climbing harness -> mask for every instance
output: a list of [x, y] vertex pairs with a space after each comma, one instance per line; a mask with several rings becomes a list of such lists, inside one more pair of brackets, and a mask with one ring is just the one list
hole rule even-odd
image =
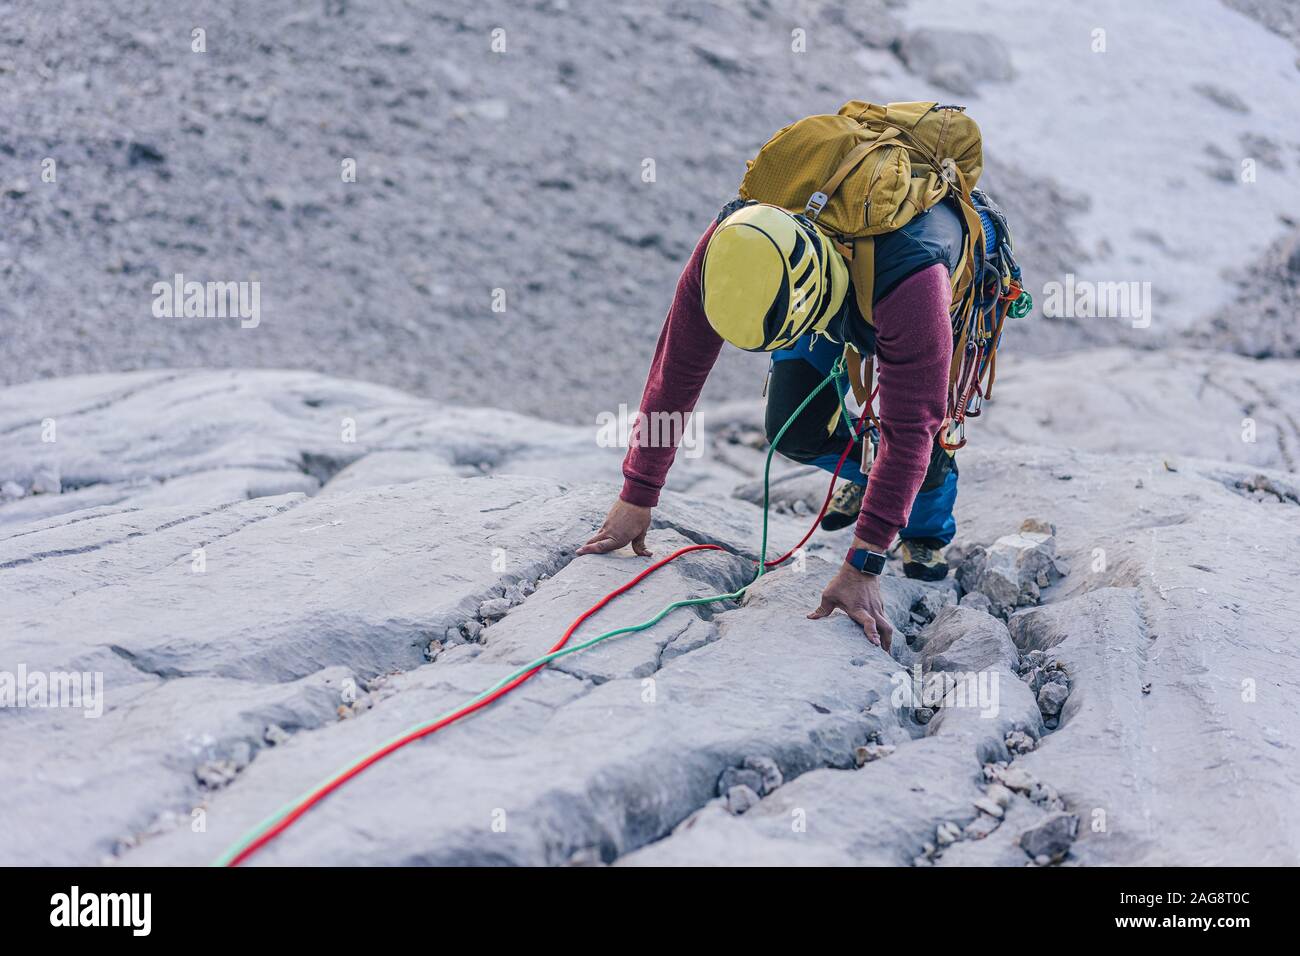
[[[570, 647], [567, 642], [586, 620], [659, 569], [689, 553], [707, 550], [726, 550], [719, 544], [694, 544], [682, 548], [646, 568], [579, 615], [547, 653], [511, 673], [458, 708], [407, 729], [267, 817], [229, 847], [212, 865], [235, 867], [282, 834], [318, 803], [379, 761], [408, 744], [429, 735], [485, 707], [512, 691], [554, 661], [617, 636], [649, 629], [674, 610], [685, 607], [738, 600], [770, 569], [781, 565], [802, 548], [818, 526], [829, 505], [840, 472], [856, 440], [863, 436], [870, 405], [854, 422], [845, 401], [845, 365], [842, 355], [824, 379], [816, 386], [788, 418], [771, 443], [765, 461], [760, 557], [751, 581], [731, 593], [674, 601], [644, 622], [613, 629]], [[825, 501], [807, 533], [794, 547], [774, 560], [766, 560], [768, 545], [771, 460], [783, 436], [812, 400], [833, 381], [838, 385], [840, 409], [852, 435], [833, 472]]]

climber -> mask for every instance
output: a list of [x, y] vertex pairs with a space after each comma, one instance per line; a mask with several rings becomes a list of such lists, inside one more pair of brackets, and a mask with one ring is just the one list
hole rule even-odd
[[[657, 345], [640, 406], [643, 414], [692, 411], [725, 339], [747, 350], [772, 352], [766, 419], [769, 440], [830, 368], [847, 340], [877, 359], [881, 429], [880, 454], [872, 466], [869, 484], [861, 470], [861, 448], [855, 449], [825, 526], [842, 528], [856, 518], [855, 536], [846, 558], [809, 618], [823, 618], [840, 608], [860, 625], [870, 640], [888, 650], [893, 629], [884, 615], [878, 580], [889, 547], [901, 528], [905, 574], [936, 581], [948, 573], [940, 551], [955, 535], [956, 462], [935, 440], [944, 418], [952, 345], [950, 273], [957, 267], [963, 236], [962, 221], [947, 201], [939, 203], [898, 230], [875, 238], [874, 330], [863, 323], [845, 265], [832, 243], [805, 219], [772, 206], [737, 199], [726, 205], [698, 242], [682, 274]], [[605, 553], [631, 544], [636, 554], [650, 556], [644, 539], [675, 451], [673, 443], [644, 444], [634, 435], [623, 464], [624, 488], [599, 529], [576, 553]], [[797, 461], [832, 470], [850, 435], [843, 420], [829, 434], [826, 425], [840, 398], [824, 390], [789, 428], [777, 451]]]

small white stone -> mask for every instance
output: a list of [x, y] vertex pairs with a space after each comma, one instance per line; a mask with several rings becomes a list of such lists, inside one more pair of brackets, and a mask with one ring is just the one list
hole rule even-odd
[[1013, 795], [1011, 790], [1004, 786], [998, 783], [992, 783], [987, 789], [987, 796], [1002, 808], [1006, 808], [1010, 804]]
[[945, 821], [937, 826], [936, 835], [936, 840], [940, 846], [947, 846], [957, 841], [961, 835], [961, 830], [956, 824], [949, 821]]
[[886, 744], [868, 744], [855, 749], [855, 759], [859, 767], [892, 754], [896, 750], [895, 746]]

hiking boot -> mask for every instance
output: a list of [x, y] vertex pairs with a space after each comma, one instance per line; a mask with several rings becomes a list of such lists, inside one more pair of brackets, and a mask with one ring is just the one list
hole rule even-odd
[[900, 540], [900, 552], [903, 559], [903, 569], [906, 577], [924, 581], [941, 581], [947, 576], [949, 568], [943, 557], [942, 551], [944, 544], [936, 539], [928, 538]]
[[838, 488], [819, 526], [826, 531], [840, 530], [856, 522], [861, 508], [865, 487], [848, 481]]

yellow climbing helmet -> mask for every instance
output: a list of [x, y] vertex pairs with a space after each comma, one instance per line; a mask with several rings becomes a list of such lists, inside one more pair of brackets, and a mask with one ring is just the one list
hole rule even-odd
[[711, 326], [727, 341], [748, 351], [770, 351], [788, 347], [809, 331], [823, 331], [839, 312], [849, 286], [848, 266], [831, 241], [805, 217], [793, 215], [774, 205], [755, 203], [738, 209], [719, 223], [706, 246], [701, 277], [703, 307]]

